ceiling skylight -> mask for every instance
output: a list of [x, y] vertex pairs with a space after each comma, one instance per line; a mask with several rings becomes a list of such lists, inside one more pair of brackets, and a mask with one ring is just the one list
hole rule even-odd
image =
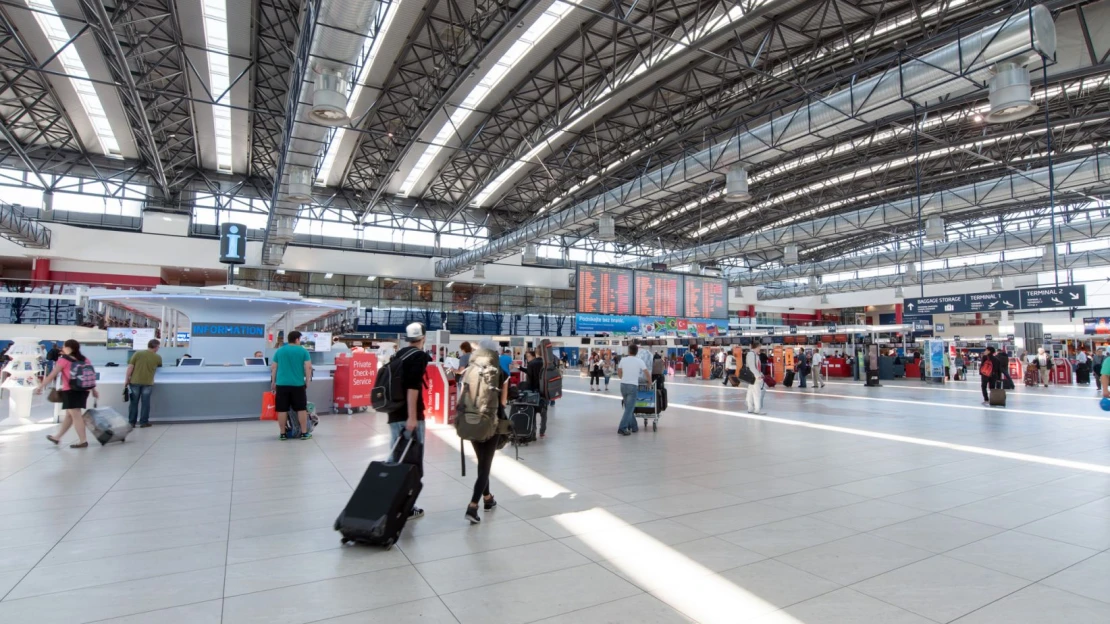
[[[536, 145], [523, 156], [517, 160], [477, 194], [473, 204], [479, 206], [484, 204], [526, 164], [537, 157], [548, 145], [559, 140], [569, 133], [575, 126], [593, 114], [597, 109], [605, 104], [614, 90], [682, 50], [686, 49], [694, 41], [734, 23], [746, 13], [739, 5], [733, 7], [726, 13], [717, 13], [698, 28], [694, 28], [678, 42], [674, 42], [660, 50], [630, 71], [616, 78], [611, 85], [602, 90], [576, 112], [571, 120], [560, 129], [538, 141]], [[756, 1], [755, 6], [760, 5], [769, 0]]]
[[[367, 33], [368, 39], [364, 41], [363, 51], [366, 55], [357, 79], [352, 84], [352, 88], [346, 109], [348, 116], [353, 120], [357, 119], [354, 109], [358, 101], [365, 83], [376, 58], [379, 53], [387, 32], [397, 12], [398, 8], [403, 0], [393, 0], [389, 2], [381, 2], [378, 6], [379, 12], [384, 10], [385, 14], [381, 18], [381, 26], [377, 33]], [[346, 132], [345, 128], [336, 128], [330, 140], [323, 160], [319, 168], [315, 181], [315, 185], [326, 186], [327, 180], [334, 165], [341, 144]], [[365, 51], [369, 45], [369, 52]]]
[[202, 0], [202, 7], [209, 73], [209, 87], [215, 103], [212, 107], [218, 170], [227, 173], [232, 172], [232, 145], [230, 80], [226, 0]]
[[471, 91], [432, 140], [403, 183], [400, 192], [401, 196], [407, 196], [451, 138], [483, 100], [502, 80], [512, 67], [518, 62], [533, 48], [538, 45], [571, 10], [574, 5], [558, 0], [549, 7], [501, 57]]
[[70, 44], [70, 35], [62, 22], [50, 0], [26, 0], [27, 4], [62, 65], [64, 70], [70, 76], [70, 82], [77, 94], [84, 110], [93, 127], [98, 139], [102, 153], [115, 157], [122, 157], [118, 143], [90, 77], [75, 47]]

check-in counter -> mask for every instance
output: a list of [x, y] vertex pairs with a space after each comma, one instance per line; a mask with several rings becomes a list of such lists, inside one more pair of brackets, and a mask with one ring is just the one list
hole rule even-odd
[[[222, 366], [164, 367], [158, 370], [152, 395], [151, 418], [153, 422], [190, 422], [255, 419], [260, 417], [263, 393], [270, 389], [270, 367]], [[98, 367], [99, 405], [114, 408], [125, 415], [129, 406], [122, 398], [126, 367]], [[314, 378], [308, 389], [308, 400], [314, 403], [318, 413], [331, 412], [333, 403], [333, 365], [314, 366]]]

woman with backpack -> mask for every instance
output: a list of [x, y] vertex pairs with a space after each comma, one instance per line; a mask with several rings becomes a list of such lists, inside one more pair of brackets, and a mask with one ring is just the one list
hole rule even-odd
[[[62, 423], [55, 435], [46, 435], [49, 441], [57, 445], [71, 426], [76, 430], [79, 440], [78, 444], [72, 444], [69, 448], [87, 448], [88, 444], [86, 437], [86, 429], [83, 416], [90, 390], [81, 385], [81, 378], [86, 376], [80, 374], [86, 367], [91, 370], [88, 359], [82, 355], [78, 341], [70, 339], [63, 344], [63, 355], [59, 358], [55, 367], [43, 380], [35, 393], [41, 393], [56, 377], [61, 376], [61, 404], [63, 411]], [[90, 391], [97, 399], [100, 395], [93, 384]], [[75, 374], [78, 379], [74, 380]]]
[[[478, 513], [480, 500], [484, 501], [484, 509], [488, 512], [495, 508], [497, 504], [489, 489], [489, 481], [493, 460], [500, 442], [500, 435], [495, 434], [484, 440], [471, 439], [471, 443], [476, 456], [478, 473], [474, 486], [471, 500], [465, 515], [466, 519], [472, 524], [479, 524], [481, 519]], [[479, 342], [479, 348], [473, 355], [471, 362], [476, 371], [497, 368], [498, 382], [500, 390], [496, 417], [498, 421], [508, 419], [504, 409], [508, 402], [509, 374], [498, 367], [497, 343], [490, 339]], [[476, 372], [474, 378], [482, 376], [482, 372]]]

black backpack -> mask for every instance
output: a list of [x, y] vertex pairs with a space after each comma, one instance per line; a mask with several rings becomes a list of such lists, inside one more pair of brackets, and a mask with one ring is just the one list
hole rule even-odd
[[377, 412], [390, 413], [395, 412], [405, 407], [406, 403], [406, 394], [403, 384], [403, 362], [411, 356], [423, 352], [413, 347], [409, 347], [395, 354], [391, 360], [378, 371], [371, 393], [371, 405]]

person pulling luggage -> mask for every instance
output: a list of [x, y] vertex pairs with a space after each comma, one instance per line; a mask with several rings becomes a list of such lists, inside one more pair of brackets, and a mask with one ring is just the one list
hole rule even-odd
[[1002, 378], [1002, 367], [995, 355], [995, 347], [987, 347], [979, 368], [983, 405], [990, 405], [990, 399], [989, 390], [999, 383]]
[[[544, 364], [542, 359], [538, 357], [534, 350], [528, 350], [525, 355], [525, 365], [520, 367], [520, 371], [527, 376], [522, 389], [532, 391], [537, 393], [541, 393], [541, 381], [544, 369]], [[545, 400], [541, 402], [538, 413], [540, 422], [539, 431], [539, 438], [543, 440], [546, 436], [548, 409], [550, 402]]]
[[726, 357], [724, 366], [725, 370], [723, 385], [727, 386], [731, 377], [735, 376], [737, 363], [734, 355], [730, 350]]
[[[407, 456], [410, 462], [419, 466], [421, 476], [423, 472], [423, 450], [425, 442], [425, 432], [423, 392], [425, 374], [431, 358], [424, 350], [426, 335], [424, 324], [417, 322], [407, 325], [404, 339], [409, 345], [395, 352], [389, 365], [396, 359], [399, 363], [401, 378], [401, 385], [404, 390], [404, 404], [400, 408], [388, 413], [388, 420], [391, 436], [391, 448], [396, 446], [402, 435], [409, 437], [416, 434], [419, 450], [418, 457]], [[410, 513], [410, 520], [424, 516], [424, 511], [414, 505]]]

